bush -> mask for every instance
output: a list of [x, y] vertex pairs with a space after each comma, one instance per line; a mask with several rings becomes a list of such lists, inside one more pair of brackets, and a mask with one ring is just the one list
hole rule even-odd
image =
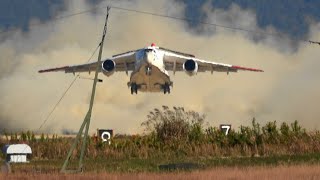
[[171, 143], [178, 142], [181, 144], [186, 143], [192, 141], [199, 141], [203, 139], [203, 126], [205, 115], [200, 114], [194, 111], [187, 111], [182, 107], [174, 107], [171, 109], [166, 106], [162, 106], [162, 111], [156, 108], [148, 114], [146, 121], [141, 124], [144, 126], [146, 131], [153, 133], [157, 136], [158, 140], [164, 143]]

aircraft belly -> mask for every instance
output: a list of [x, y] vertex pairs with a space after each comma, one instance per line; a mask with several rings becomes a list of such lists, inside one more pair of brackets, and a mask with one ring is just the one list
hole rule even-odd
[[146, 66], [141, 66], [139, 70], [139, 71], [134, 72], [131, 74], [130, 83], [135, 83], [140, 86], [139, 89], [139, 91], [144, 92], [158, 92], [162, 91], [162, 85], [164, 85], [166, 83], [170, 83], [170, 77], [159, 69], [159, 68], [155, 66], [151, 66], [151, 73], [152, 74], [148, 75], [145, 70]]

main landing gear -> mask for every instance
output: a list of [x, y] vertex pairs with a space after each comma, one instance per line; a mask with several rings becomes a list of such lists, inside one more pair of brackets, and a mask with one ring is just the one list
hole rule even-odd
[[131, 94], [135, 93], [136, 95], [138, 90], [138, 85], [135, 83], [133, 83], [129, 86], [131, 86]]
[[163, 88], [164, 95], [165, 94], [167, 93], [170, 94], [170, 84], [169, 83], [165, 83], [162, 88]]
[[[170, 94], [171, 91], [170, 86], [172, 86], [173, 83], [171, 81], [170, 83], [160, 84], [157, 83], [153, 85], [157, 86], [156, 85], [159, 87], [160, 86], [164, 94]], [[128, 82], [127, 84], [128, 86], [131, 90], [131, 94], [137, 94], [138, 90], [139, 89], [143, 86], [147, 84], [140, 84], [132, 83]]]

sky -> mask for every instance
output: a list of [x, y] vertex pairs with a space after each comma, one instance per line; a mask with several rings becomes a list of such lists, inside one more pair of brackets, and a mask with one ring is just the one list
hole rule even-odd
[[[103, 52], [103, 59], [119, 53], [144, 47], [153, 42], [162, 47], [193, 54], [198, 58], [218, 62], [264, 69], [264, 73], [245, 72], [231, 73], [199, 73], [195, 76], [190, 77], [183, 72], [172, 74], [173, 88], [170, 95], [159, 93], [139, 93], [133, 96], [127, 86], [130, 77], [123, 73], [116, 73], [109, 77], [99, 75], [105, 82], [98, 84], [91, 124], [90, 133], [99, 128], [114, 129], [115, 133], [135, 134], [144, 132], [141, 124], [146, 118], [148, 112], [163, 105], [184, 107], [189, 110], [193, 110], [206, 114], [206, 121], [214, 127], [222, 123], [229, 123], [235, 128], [241, 125], [249, 125], [253, 117], [262, 125], [269, 121], [286, 122], [290, 123], [297, 119], [304, 127], [312, 130], [320, 128], [320, 114], [317, 108], [320, 104], [318, 78], [320, 74], [318, 70], [320, 50], [318, 46], [303, 42], [293, 43], [286, 38], [257, 35], [203, 25], [191, 29], [186, 22], [112, 9], [109, 18], [109, 26]], [[7, 33], [0, 44], [0, 129], [13, 130], [31, 130], [52, 133], [60, 133], [66, 130], [75, 131], [79, 128], [88, 108], [92, 85], [92, 81], [80, 79], [76, 81], [54, 113], [41, 129], [38, 128], [75, 77], [71, 74], [57, 73], [39, 74], [38, 70], [53, 67], [85, 63], [91, 55], [100, 40], [105, 17], [105, 10], [98, 10], [94, 13], [89, 13], [58, 21], [44, 23], [27, 31], [20, 30]], [[236, 25], [258, 31], [262, 30], [257, 26], [256, 12], [244, 9], [234, 4], [227, 9], [214, 8], [210, 3], [205, 3], [201, 8], [210, 21], [232, 26]], [[173, 16], [183, 17], [186, 7], [183, 2], [166, 0], [160, 1], [137, 0], [133, 1], [121, 0], [123, 1], [111, 1], [112, 5]], [[85, 0], [67, 0], [66, 11], [59, 12], [61, 16], [90, 8]], [[320, 40], [320, 24], [311, 22], [308, 38]], [[269, 33], [277, 33], [274, 27], [270, 26], [263, 30]], [[40, 22], [35, 17], [29, 24]], [[102, 7], [107, 3], [98, 1]], [[82, 74], [83, 78], [93, 75]]]

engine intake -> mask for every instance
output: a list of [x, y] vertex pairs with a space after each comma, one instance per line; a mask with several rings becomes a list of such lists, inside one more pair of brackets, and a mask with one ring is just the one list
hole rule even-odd
[[102, 70], [104, 71], [102, 71], [104, 75], [109, 76], [110, 76], [114, 73], [116, 65], [114, 61], [109, 59], [107, 60], [105, 60], [102, 64]]
[[188, 60], [184, 62], [186, 63], [183, 64], [183, 68], [187, 74], [191, 76], [196, 74], [198, 70], [198, 66], [197, 62], [191, 59]]

